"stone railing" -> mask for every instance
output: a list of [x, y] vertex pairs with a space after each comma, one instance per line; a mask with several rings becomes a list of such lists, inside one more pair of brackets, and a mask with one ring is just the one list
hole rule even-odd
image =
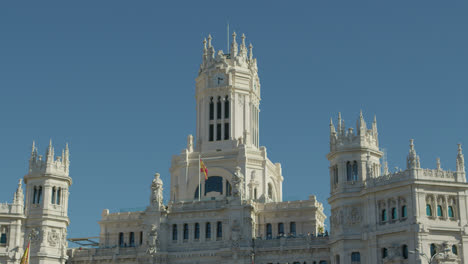
[[407, 170], [380, 176], [375, 178], [371, 178], [366, 180], [366, 185], [370, 187], [383, 185], [401, 181], [406, 180], [411, 178], [416, 179], [428, 180], [443, 181], [455, 181], [457, 177], [456, 176], [456, 172], [433, 169], [414, 169], [414, 174], [412, 170]]
[[101, 221], [120, 220], [137, 220], [141, 218], [141, 211], [136, 211], [138, 212], [129, 212], [123, 213], [117, 212], [119, 213], [114, 213], [104, 216], [103, 216]]
[[188, 210], [198, 210], [217, 209], [226, 207], [226, 199], [221, 199], [215, 200], [217, 199], [213, 200], [200, 200], [202, 201], [195, 200], [184, 202], [171, 203], [168, 205], [168, 209], [172, 212], [182, 212]]
[[255, 248], [265, 248], [286, 247], [302, 247], [306, 246], [327, 247], [329, 236], [311, 236], [303, 235], [305, 236], [291, 237], [284, 237], [273, 239], [255, 239]]
[[264, 210], [268, 211], [273, 210], [290, 209], [311, 208], [317, 207], [318, 208], [322, 208], [323, 205], [320, 202], [316, 201], [315, 196], [310, 196], [312, 197], [308, 200], [289, 201], [283, 202], [260, 203], [256, 203], [258, 211], [259, 210]]

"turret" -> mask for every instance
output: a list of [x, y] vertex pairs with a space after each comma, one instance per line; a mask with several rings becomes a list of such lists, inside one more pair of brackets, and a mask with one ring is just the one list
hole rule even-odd
[[24, 212], [24, 196], [22, 186], [22, 179], [20, 179], [18, 183], [18, 186], [16, 191], [14, 195], [12, 207], [12, 213], [19, 214], [23, 214]]
[[416, 153], [414, 146], [414, 141], [412, 138], [410, 141], [410, 148], [409, 153], [407, 157], [407, 169], [419, 169], [420, 167], [420, 159], [418, 155]]

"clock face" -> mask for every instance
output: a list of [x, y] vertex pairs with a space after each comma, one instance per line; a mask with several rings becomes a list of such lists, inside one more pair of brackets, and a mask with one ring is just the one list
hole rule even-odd
[[215, 86], [220, 86], [225, 85], [226, 81], [226, 79], [227, 79], [225, 75], [221, 73], [217, 73], [213, 78], [214, 87]]

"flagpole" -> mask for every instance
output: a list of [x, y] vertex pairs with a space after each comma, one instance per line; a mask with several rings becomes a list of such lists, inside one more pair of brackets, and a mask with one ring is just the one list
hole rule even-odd
[[201, 160], [201, 156], [199, 153], [199, 157], [198, 161], [199, 165], [198, 172], [198, 184], [199, 182], [198, 189], [198, 195], [199, 193], [198, 199], [200, 202], [201, 194], [201, 185], [200, 174], [201, 170], [200, 165]]

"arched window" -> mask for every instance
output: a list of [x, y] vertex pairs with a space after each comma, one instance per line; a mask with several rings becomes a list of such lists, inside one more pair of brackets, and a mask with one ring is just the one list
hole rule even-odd
[[382, 248], [382, 258], [386, 258], [388, 256], [388, 252], [387, 248]]
[[189, 238], [189, 231], [188, 224], [184, 224], [183, 229], [183, 239], [186, 240]]
[[387, 221], [387, 214], [386, 209], [383, 209], [381, 213], [381, 221]]
[[230, 182], [226, 180], [226, 196], [231, 196], [232, 194], [232, 188], [230, 183], [228, 183]]
[[223, 222], [219, 221], [217, 223], [217, 238], [222, 238], [222, 223]]
[[257, 188], [254, 188], [254, 198], [256, 201], [257, 197]]
[[352, 181], [352, 167], [350, 162], [348, 161], [346, 165], [347, 173], [347, 181]]
[[268, 198], [273, 199], [273, 188], [271, 183], [269, 183], [268, 186]]
[[454, 217], [454, 213], [453, 208], [452, 206], [448, 206], [448, 217], [453, 218]]
[[130, 232], [129, 241], [129, 245], [130, 247], [134, 247], [135, 245], [135, 237], [134, 232]]
[[33, 197], [32, 204], [35, 204], [36, 202], [37, 192], [37, 188], [38, 187], [34, 186], [33, 191]]
[[224, 118], [227, 118], [225, 119], [229, 118], [230, 112], [229, 100], [228, 96], [225, 97], [224, 108]]
[[60, 205], [61, 201], [61, 189], [60, 186], [57, 190], [57, 195], [56, 204]]
[[217, 106], [215, 107], [217, 107], [216, 111], [217, 109], [216, 113], [217, 111], [217, 119], [221, 119], [222, 108], [220, 107], [222, 106], [221, 101], [221, 97], [218, 97], [217, 102]]
[[124, 235], [121, 231], [119, 234], [119, 245], [120, 247], [124, 247], [125, 243], [124, 245]]
[[295, 236], [296, 234], [296, 223], [294, 222], [290, 222], [290, 231], [291, 235]]
[[356, 161], [354, 161], [353, 164], [353, 181], [358, 181], [358, 165]]
[[272, 237], [272, 226], [269, 222], [266, 226], [266, 233], [267, 239], [271, 239]]
[[443, 212], [442, 207], [443, 206], [439, 205], [437, 207], [437, 216], [442, 217], [443, 217]]
[[51, 204], [55, 204], [56, 196], [56, 189], [54, 186], [52, 189], [51, 200]]
[[458, 250], [456, 245], [452, 245], [452, 253], [456, 255], [458, 255]]
[[407, 216], [407, 209], [406, 205], [403, 205], [401, 208], [401, 216], [402, 218], [406, 218]]
[[402, 248], [402, 255], [404, 259], [408, 259], [408, 252], [409, 254], [408, 250], [408, 246], [407, 245], [403, 245]]
[[40, 204], [41, 203], [42, 193], [42, 186], [39, 186], [37, 200], [37, 204]]
[[334, 183], [337, 184], [339, 183], [338, 172], [338, 166], [334, 166], [333, 169]]
[[199, 223], [195, 223], [194, 234], [194, 239], [197, 239], [197, 241], [200, 237], [200, 228]]
[[391, 216], [392, 220], [398, 219], [397, 218], [397, 210], [395, 207], [391, 209]]
[[351, 260], [352, 264], [356, 264], [361, 263], [360, 258], [360, 252], [352, 252], [351, 255]]
[[214, 106], [213, 97], [210, 97], [209, 110], [209, 120], [213, 120], [214, 118]]
[[282, 223], [278, 223], [278, 235], [280, 236], [284, 235], [284, 224]]
[[173, 224], [172, 229], [172, 238], [174, 241], [178, 239], [178, 234], [177, 225], [175, 224]]
[[436, 248], [435, 244], [431, 244], [430, 247], [430, 253], [431, 257], [435, 255], [436, 253]]
[[426, 207], [426, 215], [428, 216], [432, 216], [432, 209], [430, 204], [427, 204]]
[[210, 176], [205, 182], [205, 195], [210, 192], [215, 191], [213, 192], [218, 192], [221, 194], [223, 194], [223, 178], [219, 176]]
[[211, 223], [207, 222], [206, 224], [205, 237], [206, 239], [210, 239], [211, 237]]
[[7, 243], [7, 227], [5, 226], [0, 226], [0, 245], [5, 246]]

